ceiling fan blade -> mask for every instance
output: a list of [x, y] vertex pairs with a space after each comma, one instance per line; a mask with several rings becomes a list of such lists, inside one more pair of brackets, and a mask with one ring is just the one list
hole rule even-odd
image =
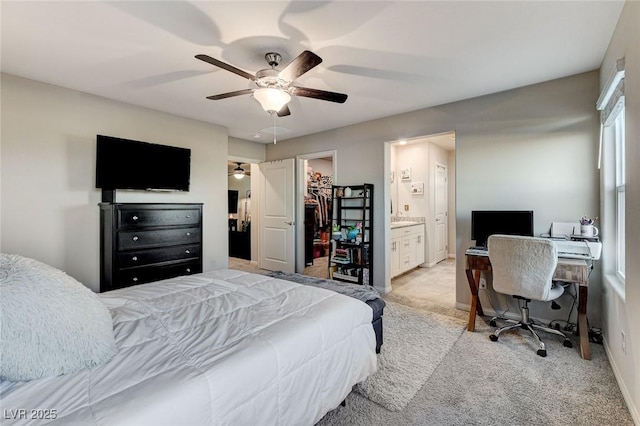
[[216, 95], [208, 96], [207, 99], [214, 100], [218, 100], [241, 95], [249, 94], [253, 93], [254, 89], [244, 89], [242, 90], [234, 91]]
[[233, 66], [213, 58], [207, 55], [199, 54], [194, 57], [210, 64], [226, 70], [253, 81], [255, 81], [255, 76]]
[[280, 78], [290, 82], [295, 80], [302, 75], [322, 62], [322, 59], [317, 55], [312, 52], [305, 50], [286, 66], [279, 74]]
[[322, 90], [303, 87], [291, 87], [289, 90], [290, 93], [294, 95], [318, 99], [328, 101], [339, 103], [344, 103], [349, 95], [335, 92], [324, 91]]
[[284, 106], [277, 114], [278, 117], [282, 117], [291, 115], [290, 109], [289, 109], [288, 105], [284, 105]]

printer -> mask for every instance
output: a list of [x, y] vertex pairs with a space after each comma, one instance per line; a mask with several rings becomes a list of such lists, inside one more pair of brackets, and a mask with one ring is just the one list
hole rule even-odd
[[598, 241], [596, 242], [584, 240], [582, 241], [558, 240], [553, 240], [556, 246], [558, 258], [569, 258], [589, 260], [599, 260], [601, 255], [602, 247], [602, 243]]
[[553, 222], [551, 226], [549, 234], [543, 234], [542, 237], [551, 238], [556, 245], [558, 257], [591, 260], [599, 260], [601, 256], [602, 244], [597, 237], [582, 237], [580, 234], [580, 223], [571, 223]]

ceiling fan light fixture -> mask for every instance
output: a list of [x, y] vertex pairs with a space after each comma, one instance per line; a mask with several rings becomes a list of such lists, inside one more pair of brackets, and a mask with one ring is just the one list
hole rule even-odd
[[281, 110], [284, 106], [290, 102], [291, 98], [290, 94], [288, 92], [274, 88], [258, 88], [253, 93], [254, 98], [259, 102], [264, 110], [270, 113], [276, 113]]
[[238, 180], [239, 180], [243, 179], [246, 173], [245, 173], [244, 169], [241, 168], [239, 164], [238, 167], [234, 169], [233, 173], [233, 177]]

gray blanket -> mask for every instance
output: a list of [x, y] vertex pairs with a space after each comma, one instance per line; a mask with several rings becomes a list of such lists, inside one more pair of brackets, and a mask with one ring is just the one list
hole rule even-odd
[[355, 298], [364, 302], [377, 299], [381, 296], [379, 293], [373, 286], [346, 283], [332, 280], [316, 278], [295, 273], [287, 273], [280, 271], [273, 271], [265, 274], [272, 277], [286, 280], [302, 284], [314, 286], [330, 290]]

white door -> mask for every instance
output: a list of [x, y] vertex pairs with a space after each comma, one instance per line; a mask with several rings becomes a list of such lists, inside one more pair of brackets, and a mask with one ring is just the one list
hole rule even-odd
[[447, 258], [448, 232], [447, 234], [448, 226], [447, 193], [448, 189], [447, 180], [447, 167], [440, 164], [436, 164], [435, 185], [435, 235], [436, 239], [435, 262], [439, 262]]
[[272, 270], [280, 270], [286, 272], [295, 272], [295, 230], [294, 174], [295, 164], [294, 159], [287, 159], [259, 164], [260, 172], [260, 249], [258, 266], [263, 269]]

